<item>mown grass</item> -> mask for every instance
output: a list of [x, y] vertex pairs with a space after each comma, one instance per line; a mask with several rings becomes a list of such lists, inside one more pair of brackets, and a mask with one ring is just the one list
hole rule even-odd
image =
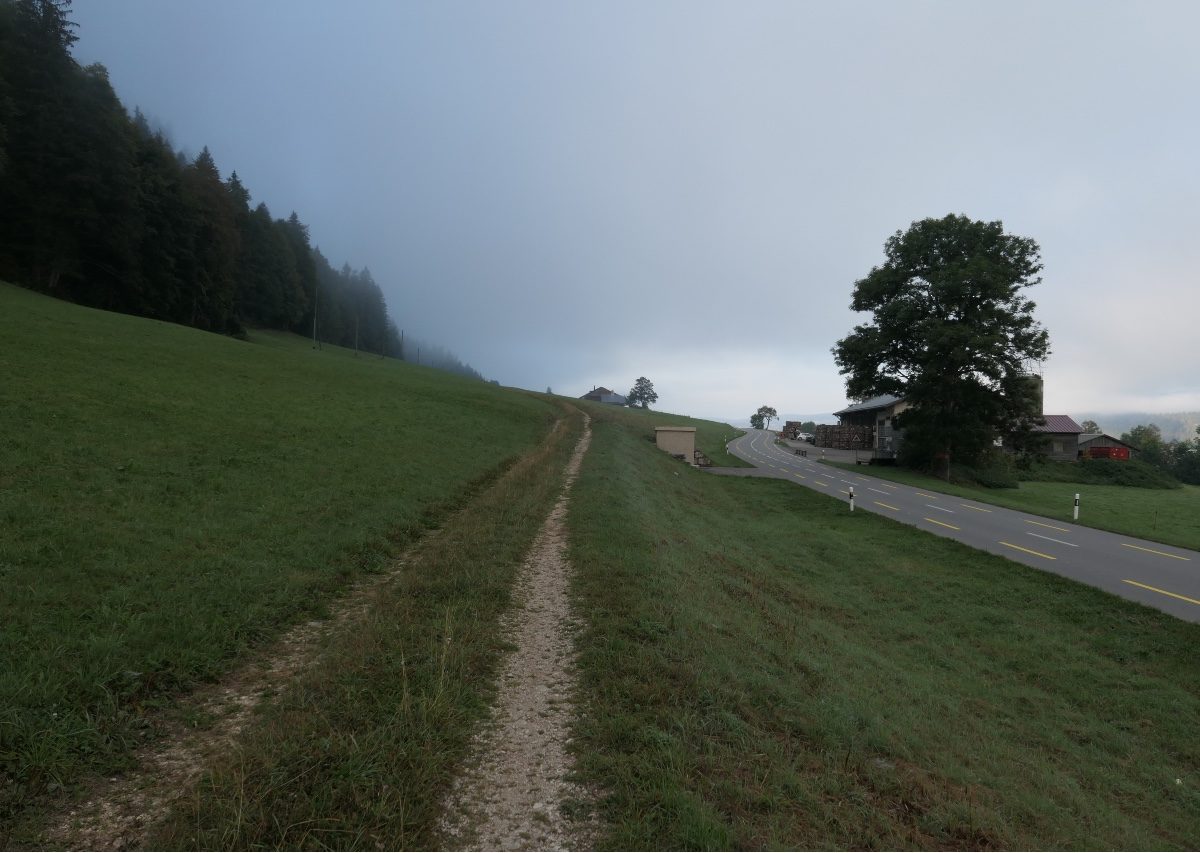
[[621, 849], [1061, 848], [1122, 849], [1193, 848], [1200, 833], [1200, 743], [1200, 673], [1193, 664], [1200, 627], [1068, 581], [866, 513], [848, 514], [843, 503], [781, 481], [719, 477], [683, 469], [618, 421], [598, 421], [569, 515], [580, 608], [591, 620], [580, 641], [584, 705], [575, 739], [585, 779], [605, 792], [606, 847]]
[[581, 409], [606, 420], [618, 422], [636, 431], [651, 443], [655, 441], [655, 426], [688, 426], [696, 428], [696, 449], [708, 456], [715, 467], [753, 467], [752, 465], [727, 451], [727, 443], [746, 431], [723, 423], [667, 413], [638, 407], [628, 408], [580, 400], [571, 402], [578, 404]]
[[69, 787], [85, 771], [109, 772], [124, 766], [132, 749], [154, 735], [146, 715], [198, 682], [213, 679], [247, 650], [307, 614], [321, 613], [328, 598], [359, 573], [381, 570], [393, 555], [537, 444], [558, 415], [550, 401], [394, 361], [358, 357], [334, 347], [315, 352], [301, 338], [252, 335], [249, 343], [162, 323], [81, 308], [0, 284], [0, 443], [0, 660], [0, 829], [44, 794]]
[[[867, 473], [883, 479], [1032, 513], [1065, 521], [1073, 521], [1074, 494], [1081, 494], [1079, 524], [1200, 551], [1200, 487], [1187, 485], [1172, 489], [1134, 487], [1075, 482], [1021, 481], [1017, 489], [992, 489], [964, 486], [898, 467], [872, 466]], [[856, 466], [826, 462], [837, 467], [852, 469]]]
[[509, 605], [514, 576], [561, 488], [563, 469], [580, 432], [581, 418], [576, 414], [550, 437], [407, 557], [398, 575], [378, 591], [365, 617], [331, 637], [318, 663], [303, 674], [296, 685], [262, 710], [257, 720], [151, 838], [151, 849], [311, 849], [315, 848], [436, 849], [439, 806], [492, 697], [498, 662], [504, 649], [497, 619]]

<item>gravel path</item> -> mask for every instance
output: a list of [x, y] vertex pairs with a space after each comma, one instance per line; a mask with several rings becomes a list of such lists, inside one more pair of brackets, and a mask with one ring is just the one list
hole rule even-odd
[[589, 848], [590, 824], [570, 815], [590, 812], [591, 793], [569, 780], [574, 764], [568, 750], [570, 726], [574, 716], [573, 697], [577, 683], [573, 637], [577, 626], [568, 595], [570, 567], [566, 559], [567, 543], [566, 516], [570, 490], [592, 437], [586, 416], [584, 431], [567, 466], [563, 490], [534, 542], [516, 582], [517, 608], [505, 619], [504, 635], [515, 648], [501, 675], [491, 724], [476, 737], [474, 754], [446, 800], [442, 824], [443, 846], [449, 849], [480, 850], [564, 850]]

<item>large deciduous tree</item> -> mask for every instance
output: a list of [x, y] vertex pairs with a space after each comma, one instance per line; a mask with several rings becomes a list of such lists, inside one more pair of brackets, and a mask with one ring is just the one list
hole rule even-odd
[[855, 283], [851, 308], [872, 315], [871, 321], [858, 325], [832, 349], [852, 400], [890, 393], [905, 398], [909, 405], [897, 424], [905, 429], [904, 457], [911, 465], [930, 466], [936, 458], [948, 468], [951, 457], [966, 464], [977, 460], [998, 436], [1015, 436], [1018, 446], [1030, 436], [1031, 427], [1040, 420], [1040, 392], [1023, 367], [1030, 361], [1042, 361], [1049, 352], [1048, 332], [1032, 317], [1035, 306], [1024, 290], [1040, 282], [1040, 249], [1034, 240], [1005, 233], [1001, 222], [977, 222], [959, 214], [922, 220], [886, 240], [884, 263]]
[[638, 378], [629, 392], [626, 397], [627, 405], [631, 407], [638, 406], [644, 408], [648, 408], [650, 404], [657, 402], [658, 396], [654, 390], [652, 382], [643, 376]]
[[[765, 405], [759, 408], [756, 413], [758, 424], [756, 428], [765, 429], [769, 429], [771, 421], [778, 418], [777, 411], [772, 407]], [[756, 416], [752, 416], [751, 420], [753, 424]]]

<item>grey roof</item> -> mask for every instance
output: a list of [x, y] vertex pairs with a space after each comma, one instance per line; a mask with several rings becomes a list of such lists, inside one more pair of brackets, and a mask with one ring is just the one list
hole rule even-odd
[[885, 408], [895, 403], [899, 402], [904, 398], [891, 395], [880, 395], [869, 399], [859, 403], [853, 404], [839, 411], [833, 413], [835, 417], [856, 412]]

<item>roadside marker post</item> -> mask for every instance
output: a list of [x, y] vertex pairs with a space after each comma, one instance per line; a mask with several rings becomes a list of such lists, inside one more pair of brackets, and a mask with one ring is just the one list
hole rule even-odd
[[1079, 510], [1080, 494], [1075, 492], [1074, 501], [1073, 518], [1077, 521], [1079, 517]]
[[855, 495], [854, 494], [854, 486], [850, 484], [849, 491], [849, 508], [852, 513], [854, 510]]

